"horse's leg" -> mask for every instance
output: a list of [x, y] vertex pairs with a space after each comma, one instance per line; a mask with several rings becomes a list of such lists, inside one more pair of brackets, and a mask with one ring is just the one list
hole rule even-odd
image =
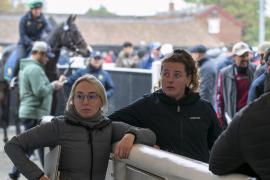
[[1, 88], [2, 97], [1, 100], [1, 107], [2, 113], [1, 117], [3, 129], [4, 135], [3, 141], [6, 143], [8, 140], [8, 135], [7, 130], [9, 123], [9, 86], [7, 82], [6, 81], [2, 81], [1, 84], [2, 87]]
[[[5, 103], [2, 105], [3, 115], [2, 113], [3, 123], [3, 128], [4, 136], [3, 140], [5, 144], [8, 140], [8, 135], [7, 130], [9, 123], [8, 124], [9, 120], [9, 103]], [[10, 93], [7, 93], [5, 98], [6, 98], [6, 102], [9, 101], [9, 95], [7, 95], [8, 94]]]
[[15, 99], [17, 104], [16, 105], [17, 109], [15, 115], [14, 114], [15, 119], [16, 133], [17, 135], [21, 133], [21, 129], [20, 127], [21, 123], [20, 125], [20, 120], [18, 116], [19, 106], [20, 102], [19, 95], [19, 86], [16, 86], [14, 90], [13, 88], [16, 97]]

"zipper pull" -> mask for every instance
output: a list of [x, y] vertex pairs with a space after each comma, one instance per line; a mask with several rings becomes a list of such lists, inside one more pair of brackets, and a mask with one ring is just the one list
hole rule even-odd
[[178, 105], [177, 108], [177, 112], [180, 112], [180, 105]]

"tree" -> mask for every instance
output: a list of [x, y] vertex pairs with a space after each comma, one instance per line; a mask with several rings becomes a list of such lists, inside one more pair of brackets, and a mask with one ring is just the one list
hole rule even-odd
[[107, 7], [101, 6], [100, 5], [99, 9], [95, 10], [90, 8], [86, 14], [87, 15], [91, 16], [92, 17], [107, 17], [116, 16], [116, 14], [110, 12], [105, 8]]
[[15, 6], [13, 6], [12, 2], [9, 0], [0, 0], [0, 12], [21, 12], [25, 11], [25, 6], [24, 4], [20, 2]]
[[8, 12], [12, 9], [12, 5], [9, 0], [1, 0], [0, 3], [0, 12]]
[[[212, 4], [216, 4], [223, 8], [226, 11], [242, 22], [244, 26], [243, 36], [243, 40], [251, 44], [257, 44], [258, 42], [258, 22], [259, 16], [258, 12], [259, 6], [259, 0], [248, 0], [250, 1], [242, 0], [201, 0], [200, 2], [207, 5]], [[266, 17], [266, 27], [265, 29], [267, 30], [270, 24], [270, 19]], [[266, 32], [266, 39], [270, 37], [270, 32]], [[185, 0], [188, 2], [196, 2], [199, 0]]]

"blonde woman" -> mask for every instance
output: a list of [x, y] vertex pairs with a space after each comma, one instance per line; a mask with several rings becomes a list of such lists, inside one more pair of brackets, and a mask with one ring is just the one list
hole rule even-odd
[[133, 143], [142, 143], [151, 146], [155, 144], [155, 135], [151, 130], [145, 129], [139, 129], [124, 123], [112, 122], [104, 116], [104, 112], [107, 106], [106, 92], [101, 82], [91, 75], [86, 75], [76, 80], [73, 86], [69, 97], [64, 115], [60, 117], [55, 117], [51, 122], [36, 127], [16, 137], [13, 137], [5, 146], [5, 150], [8, 155], [14, 164], [27, 179], [48, 179], [40, 168], [30, 161], [26, 154], [30, 150], [48, 146], [52, 147], [57, 145], [61, 145], [61, 153], [59, 165], [60, 179], [77, 179], [104, 180], [111, 148], [113, 143], [119, 141], [115, 148], [114, 155], [116, 159], [128, 158]]

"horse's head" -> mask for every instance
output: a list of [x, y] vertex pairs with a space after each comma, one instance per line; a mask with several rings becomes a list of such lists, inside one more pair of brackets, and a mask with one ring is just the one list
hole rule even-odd
[[76, 16], [74, 16], [70, 15], [68, 19], [58, 27], [60, 32], [59, 34], [60, 42], [63, 48], [64, 47], [65, 47], [70, 50], [84, 56], [89, 56], [90, 54], [90, 50], [89, 52], [88, 46], [86, 42], [82, 36], [75, 23], [74, 22], [76, 18]]

